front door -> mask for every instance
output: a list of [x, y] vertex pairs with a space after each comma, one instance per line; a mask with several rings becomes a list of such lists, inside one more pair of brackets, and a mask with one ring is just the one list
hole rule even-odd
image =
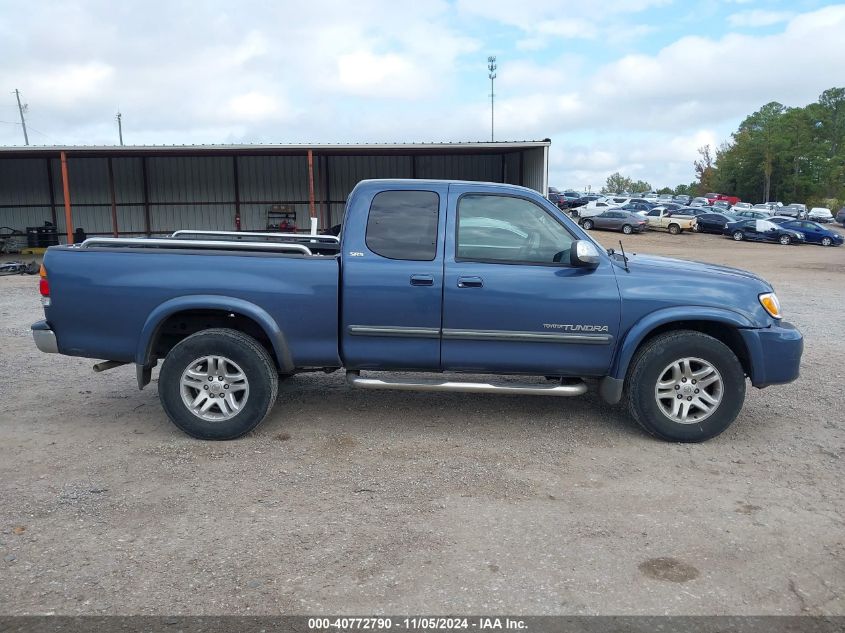
[[476, 185], [450, 185], [447, 217], [441, 360], [444, 370], [551, 375], [605, 375], [610, 365], [620, 320], [620, 299], [612, 263], [604, 258], [595, 270], [569, 266], [569, 250], [575, 238], [551, 204], [503, 193], [495, 188]]

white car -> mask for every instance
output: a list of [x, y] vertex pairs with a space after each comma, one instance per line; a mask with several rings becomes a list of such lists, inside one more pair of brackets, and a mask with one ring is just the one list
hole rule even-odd
[[833, 216], [831, 211], [829, 208], [821, 207], [815, 207], [811, 209], [807, 215], [808, 220], [824, 223], [833, 222]]
[[731, 208], [734, 209], [740, 210], [747, 209], [752, 209], [752, 204], [748, 202], [738, 202]]
[[707, 198], [701, 197], [696, 197], [690, 202], [689, 206], [694, 207], [701, 207], [708, 206], [709, 202]]
[[594, 200], [585, 205], [571, 209], [573, 215], [579, 218], [591, 217], [598, 215], [611, 208], [622, 206], [606, 198], [604, 199]]

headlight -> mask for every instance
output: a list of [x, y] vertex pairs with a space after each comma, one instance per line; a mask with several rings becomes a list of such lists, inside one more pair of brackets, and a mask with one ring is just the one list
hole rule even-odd
[[805, 239], [805, 234], [801, 232], [798, 232], [797, 234], [800, 239]]
[[781, 319], [782, 317], [780, 304], [775, 292], [760, 294], [759, 297], [759, 301], [769, 315], [777, 319]]

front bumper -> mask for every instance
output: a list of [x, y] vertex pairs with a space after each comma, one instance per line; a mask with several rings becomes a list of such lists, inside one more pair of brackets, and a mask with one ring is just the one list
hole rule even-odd
[[40, 351], [46, 353], [58, 353], [58, 347], [55, 334], [46, 321], [42, 320], [35, 323], [31, 327], [32, 333], [35, 344]]
[[800, 361], [803, 350], [803, 336], [796, 327], [786, 321], [768, 328], [750, 329], [741, 329], [740, 332], [748, 350], [751, 367], [751, 381], [753, 386], [761, 388], [776, 384], [790, 383], [799, 377]]

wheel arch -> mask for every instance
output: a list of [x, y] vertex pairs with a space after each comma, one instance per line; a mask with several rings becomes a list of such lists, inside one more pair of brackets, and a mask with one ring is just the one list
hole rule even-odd
[[626, 378], [630, 364], [637, 350], [649, 340], [660, 334], [675, 330], [694, 330], [710, 335], [726, 344], [738, 358], [746, 374], [751, 376], [751, 356], [738, 329], [753, 327], [752, 323], [742, 315], [725, 309], [703, 307], [694, 309], [685, 308], [660, 310], [643, 317], [630, 328], [622, 340], [615, 355], [609, 376], [620, 381]]
[[[242, 299], [212, 295], [192, 295], [171, 299], [157, 306], [148, 316], [142, 328], [135, 354], [135, 361], [138, 368], [139, 389], [149, 382], [149, 370], [168, 348], [180, 340], [198, 331], [216, 327], [226, 327], [252, 335], [266, 347], [282, 372], [293, 373], [294, 366], [285, 336], [275, 319], [261, 307]], [[171, 327], [176, 327], [178, 331], [168, 333]]]

